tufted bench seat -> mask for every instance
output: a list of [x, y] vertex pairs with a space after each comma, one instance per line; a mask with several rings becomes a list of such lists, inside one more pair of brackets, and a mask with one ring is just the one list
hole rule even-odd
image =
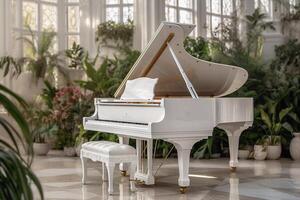
[[107, 141], [92, 141], [83, 144], [81, 150], [80, 158], [81, 158], [83, 174], [82, 179], [82, 183], [86, 185], [87, 170], [86, 163], [87, 159], [92, 159], [90, 160], [102, 162], [102, 177], [105, 182], [108, 178], [109, 185], [108, 190], [109, 194], [113, 194], [113, 174], [116, 163], [130, 163], [129, 169], [130, 173], [130, 186], [132, 191], [136, 190], [135, 189], [134, 180], [134, 175], [136, 168], [136, 149], [128, 145]]

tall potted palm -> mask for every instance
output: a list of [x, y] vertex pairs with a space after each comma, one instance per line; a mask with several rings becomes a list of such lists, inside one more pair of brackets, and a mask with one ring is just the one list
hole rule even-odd
[[[64, 61], [60, 57], [60, 53], [54, 53], [53, 47], [56, 35], [54, 32], [46, 30], [42, 32], [39, 38], [36, 37], [28, 25], [27, 30], [31, 37], [24, 37], [18, 38], [23, 41], [26, 48], [23, 56], [19, 58], [14, 58], [10, 56], [7, 56], [0, 58], [0, 67], [5, 68], [9, 68], [9, 66], [13, 66], [17, 69], [23, 71], [18, 78], [14, 81], [14, 85], [13, 90], [18, 94], [23, 97], [28, 101], [33, 101], [36, 96], [40, 93], [44, 86], [43, 80], [47, 79], [50, 80], [54, 80], [54, 71], [57, 70], [62, 74], [66, 75], [63, 65]], [[32, 90], [28, 93], [28, 89]]]

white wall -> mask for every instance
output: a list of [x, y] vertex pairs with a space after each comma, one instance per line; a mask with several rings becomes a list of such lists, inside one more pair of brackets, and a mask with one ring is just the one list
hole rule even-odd
[[0, 3], [0, 56], [3, 56], [5, 52], [5, 34], [6, 30], [5, 21], [5, 0], [1, 0]]

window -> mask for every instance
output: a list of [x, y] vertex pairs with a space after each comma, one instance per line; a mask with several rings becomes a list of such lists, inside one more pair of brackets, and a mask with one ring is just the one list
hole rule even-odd
[[80, 34], [79, 36], [80, 30], [80, 15], [79, 4], [79, 0], [67, 0], [66, 6], [67, 14], [67, 46], [70, 48], [72, 46], [73, 42], [76, 42], [78, 45], [80, 42]]
[[266, 14], [268, 15], [268, 19], [271, 20], [273, 15], [272, 8], [272, 0], [255, 0], [255, 8], [260, 8], [260, 10], [261, 12]]
[[[64, 50], [69, 47], [74, 43], [72, 42], [80, 43], [80, 17], [79, 0], [11, 0], [14, 9], [16, 14], [15, 15], [16, 19], [14, 19], [15, 23], [14, 30], [14, 40], [19, 37], [31, 37], [30, 33], [28, 30], [28, 26], [31, 29], [35, 39], [38, 41], [43, 31], [52, 31], [56, 33], [53, 44], [52, 51], [59, 51]], [[21, 55], [28, 55], [28, 48], [26, 47], [26, 43], [20, 43], [18, 54]]]
[[106, 0], [106, 6], [105, 17], [105, 21], [123, 22], [125, 23], [129, 21], [129, 20], [133, 20], [133, 1], [135, 0]]
[[165, 3], [165, 17], [166, 21], [183, 23], [190, 24], [194, 24], [195, 22], [194, 17], [195, 19], [194, 5], [194, 1], [192, 0], [166, 0]]
[[233, 13], [236, 9], [236, 0], [206, 0], [206, 36], [209, 38], [213, 36], [218, 37], [220, 37], [220, 35], [215, 35], [215, 31], [219, 26], [230, 24], [232, 21]]

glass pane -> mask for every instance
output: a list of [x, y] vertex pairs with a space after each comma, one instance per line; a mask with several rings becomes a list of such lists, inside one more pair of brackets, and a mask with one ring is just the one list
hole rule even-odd
[[192, 13], [191, 11], [181, 10], [179, 11], [180, 17], [180, 23], [184, 23], [191, 24], [193, 23], [192, 17]]
[[32, 2], [23, 2], [23, 25], [25, 26], [29, 26], [31, 29], [36, 30], [37, 28], [38, 10], [37, 4]]
[[179, 0], [179, 7], [190, 8], [192, 8], [192, 0]]
[[80, 19], [79, 14], [79, 6], [68, 6], [68, 32], [79, 32], [79, 23]]
[[176, 12], [176, 9], [168, 7], [167, 6], [165, 10], [166, 16], [166, 21], [173, 22], [177, 22], [177, 19], [176, 14], [177, 16]]
[[42, 29], [45, 30], [50, 30], [57, 31], [57, 8], [56, 6], [42, 5]]
[[207, 15], [206, 20], [206, 27], [207, 37], [210, 38], [211, 36], [211, 16], [209, 15]]
[[209, 12], [210, 14], [211, 10], [211, 0], [206, 0], [206, 12]]
[[228, 15], [228, 16], [232, 14], [233, 10], [233, 4], [232, 0], [223, 0], [223, 15]]
[[221, 14], [221, 0], [211, 0], [212, 13], [219, 14]]
[[132, 0], [123, 0], [123, 4], [133, 4], [135, 2]]
[[168, 5], [176, 6], [176, 0], [166, 0], [165, 4]]
[[[212, 16], [212, 20], [211, 29], [213, 33], [215, 32], [218, 27], [221, 23], [221, 18], [220, 17]], [[218, 36], [216, 35], [215, 35], [216, 37]]]
[[79, 45], [80, 41], [79, 35], [69, 35], [68, 38], [68, 48], [72, 48], [73, 43], [76, 42], [77, 45], [78, 43]]
[[106, 21], [112, 21], [119, 22], [119, 18], [120, 14], [119, 9], [118, 7], [108, 7], [106, 10]]
[[126, 6], [128, 7], [124, 7], [123, 10], [123, 22], [128, 22], [129, 20], [133, 20], [133, 6]]
[[119, 4], [119, 0], [106, 0], [106, 4]]
[[260, 0], [261, 2], [261, 3], [260, 7], [263, 12], [270, 14], [270, 0]]

